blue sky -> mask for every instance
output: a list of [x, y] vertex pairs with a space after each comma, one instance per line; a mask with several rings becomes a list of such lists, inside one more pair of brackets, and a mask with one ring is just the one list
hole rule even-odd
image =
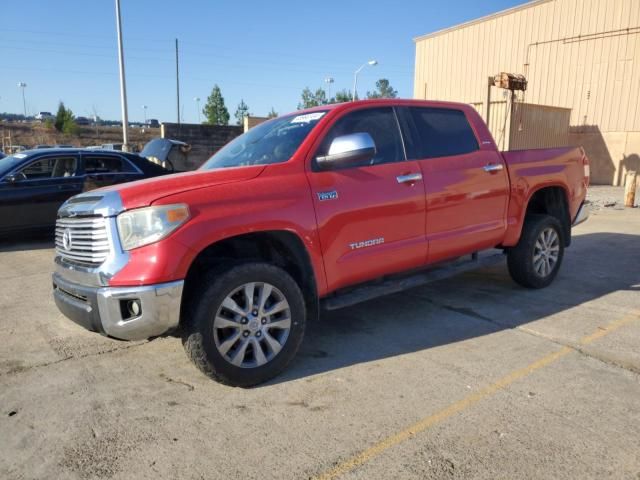
[[[147, 117], [168, 121], [176, 120], [174, 38], [180, 39], [180, 89], [184, 122], [194, 122], [198, 119], [195, 97], [200, 97], [202, 106], [215, 83], [219, 84], [231, 115], [242, 97], [255, 115], [264, 115], [273, 107], [280, 114], [295, 110], [303, 87], [324, 87], [324, 77], [334, 77], [333, 91], [352, 87], [354, 69], [370, 59], [378, 60], [379, 66], [365, 68], [359, 76], [358, 89], [360, 95], [373, 88], [378, 77], [388, 78], [402, 97], [412, 97], [414, 54], [413, 37], [431, 32], [523, 3], [519, 0], [460, 0], [453, 2], [438, 2], [431, 0], [412, 0], [393, 2], [351, 1], [237, 1], [187, 0], [170, 2], [162, 0], [121, 0], [129, 114], [131, 121], [143, 120], [143, 105], [147, 105]], [[23, 109], [19, 82], [26, 82], [27, 112], [54, 111], [60, 99], [78, 115], [89, 116], [95, 111], [104, 119], [120, 119], [118, 71], [114, 5], [113, 0], [26, 0], [21, 2], [4, 2], [0, 27], [0, 111], [21, 113]]]

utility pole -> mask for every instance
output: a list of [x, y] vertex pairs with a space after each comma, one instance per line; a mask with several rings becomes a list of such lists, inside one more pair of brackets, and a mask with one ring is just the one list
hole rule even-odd
[[120, 80], [121, 100], [122, 121], [123, 135], [123, 151], [129, 151], [128, 138], [128, 118], [127, 105], [126, 90], [125, 73], [124, 58], [122, 36], [121, 19], [120, 0], [115, 0], [118, 45], [119, 67]]
[[178, 40], [176, 37], [175, 42], [175, 51], [176, 73], [176, 82], [177, 104], [177, 123], [180, 124], [180, 102], [179, 79], [179, 61], [178, 44]]

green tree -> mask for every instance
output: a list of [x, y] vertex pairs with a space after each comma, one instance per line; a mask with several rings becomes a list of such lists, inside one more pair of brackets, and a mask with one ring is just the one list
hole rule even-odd
[[367, 92], [367, 98], [373, 99], [378, 98], [396, 98], [398, 93], [390, 84], [389, 79], [381, 78], [376, 83], [376, 91], [371, 92]]
[[244, 121], [244, 117], [250, 115], [249, 108], [247, 104], [245, 103], [243, 99], [241, 99], [241, 101], [238, 105], [236, 111], [235, 110], [234, 117], [236, 118], [237, 124], [238, 125], [242, 126]]
[[206, 123], [212, 125], [228, 125], [229, 119], [230, 118], [229, 113], [225, 105], [223, 97], [219, 86], [216, 84], [213, 88], [210, 96], [208, 96], [207, 101], [202, 111], [206, 119]]
[[64, 135], [77, 135], [79, 128], [75, 121], [75, 118], [71, 110], [67, 110], [68, 113], [67, 118], [64, 123], [63, 130]]
[[320, 88], [313, 92], [306, 86], [301, 95], [301, 101], [298, 105], [298, 109], [304, 109], [322, 105], [329, 103], [326, 97], [326, 93], [324, 89]]
[[60, 100], [59, 104], [54, 123], [54, 126], [57, 131], [62, 132], [63, 129], [66, 116], [66, 109], [63, 102], [61, 101]]
[[70, 135], [76, 134], [78, 130], [78, 126], [75, 122], [75, 117], [73, 113], [70, 109], [65, 108], [64, 103], [61, 101], [59, 104], [54, 123], [54, 126], [56, 130], [65, 134]]
[[279, 115], [278, 114], [274, 109], [275, 108], [271, 107], [271, 111], [268, 113], [267, 118], [275, 118]]
[[342, 103], [351, 101], [351, 91], [349, 90], [343, 89], [343, 90], [336, 92], [336, 94], [334, 98], [332, 98], [330, 103]]

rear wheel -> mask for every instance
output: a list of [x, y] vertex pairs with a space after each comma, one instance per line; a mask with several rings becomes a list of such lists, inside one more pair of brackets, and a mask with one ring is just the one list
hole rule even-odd
[[187, 353], [198, 368], [213, 379], [229, 385], [247, 387], [267, 381], [281, 372], [291, 361], [299, 349], [304, 333], [306, 322], [306, 314], [303, 294], [296, 283], [287, 272], [273, 265], [261, 263], [250, 263], [232, 266], [221, 272], [216, 272], [207, 276], [203, 285], [193, 298], [195, 303], [184, 322], [183, 344]]
[[508, 266], [510, 275], [515, 282], [527, 288], [543, 288], [551, 284], [557, 274], [563, 259], [564, 247], [563, 229], [559, 221], [554, 217], [546, 215], [530, 215], [525, 221], [520, 239], [517, 245], [508, 251]]

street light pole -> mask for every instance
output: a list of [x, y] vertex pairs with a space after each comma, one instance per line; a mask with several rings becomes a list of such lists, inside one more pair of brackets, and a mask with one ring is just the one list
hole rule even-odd
[[194, 97], [194, 101], [195, 100], [197, 104], [198, 121], [199, 125], [201, 123], [200, 110], [200, 97]]
[[120, 80], [121, 102], [123, 136], [123, 150], [128, 152], [128, 116], [127, 105], [126, 90], [125, 73], [124, 58], [122, 36], [121, 19], [120, 0], [115, 0], [117, 35], [118, 46], [119, 68]]
[[179, 126], [181, 122], [180, 101], [179, 75], [179, 55], [178, 44], [178, 40], [176, 37], [175, 42], [175, 57], [176, 77], [177, 111], [177, 122]]
[[144, 123], [146, 126], [147, 122], [147, 110], [148, 106], [147, 105], [143, 105], [142, 107], [144, 111]]
[[326, 77], [324, 81], [328, 86], [328, 99], [330, 102], [331, 98], [331, 84], [334, 83], [334, 78], [332, 77]]
[[21, 88], [22, 90], [23, 106], [23, 110], [25, 119], [26, 121], [27, 114], [26, 109], [25, 90], [25, 89], [27, 86], [28, 85], [24, 82], [18, 82], [17, 86]]
[[379, 63], [375, 60], [371, 60], [365, 63], [356, 70], [354, 74], [354, 83], [352, 97], [352, 101], [354, 101], [357, 97], [357, 79], [358, 75], [362, 69], [368, 65], [371, 66], [375, 66]]

